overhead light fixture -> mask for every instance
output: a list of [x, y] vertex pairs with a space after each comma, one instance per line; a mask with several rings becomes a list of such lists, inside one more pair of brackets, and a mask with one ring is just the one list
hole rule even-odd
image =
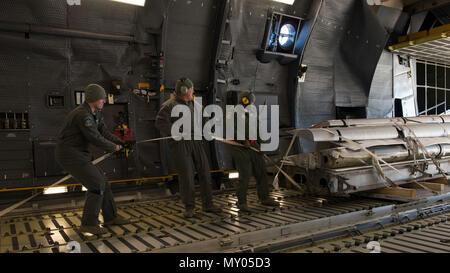
[[83, 185], [82, 187], [82, 191], [87, 191], [87, 187], [86, 189]]
[[296, 37], [296, 29], [292, 24], [286, 23], [281, 27], [279, 35], [279, 44], [284, 50], [288, 50], [291, 49], [294, 44], [294, 40]]
[[268, 63], [276, 59], [280, 64], [285, 65], [297, 59], [302, 49], [301, 39], [299, 39], [302, 29], [304, 19], [297, 17], [277, 12], [271, 12], [267, 18], [265, 29], [265, 34], [262, 42], [261, 49], [258, 50], [256, 56], [259, 61], [263, 63]]
[[145, 0], [110, 0], [112, 1], [124, 3], [129, 4], [140, 6], [145, 6]]
[[229, 179], [234, 179], [239, 178], [239, 173], [237, 172], [230, 172], [229, 175]]
[[271, 0], [273, 1], [282, 3], [291, 5], [296, 1], [294, 0]]
[[52, 194], [65, 193], [68, 191], [66, 186], [62, 186], [58, 187], [52, 187], [44, 189], [44, 195]]

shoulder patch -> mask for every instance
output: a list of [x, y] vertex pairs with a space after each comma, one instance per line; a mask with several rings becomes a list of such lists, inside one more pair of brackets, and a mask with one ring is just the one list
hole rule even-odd
[[84, 121], [84, 126], [87, 127], [92, 127], [94, 124], [94, 122], [92, 118], [85, 118]]

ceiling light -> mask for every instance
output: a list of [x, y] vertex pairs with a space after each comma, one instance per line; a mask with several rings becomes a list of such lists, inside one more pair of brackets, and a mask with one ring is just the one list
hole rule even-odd
[[294, 40], [296, 36], [296, 30], [293, 25], [289, 24], [285, 24], [281, 27], [279, 37], [279, 44], [284, 50], [288, 50], [291, 49], [294, 44]]
[[234, 179], [239, 178], [239, 173], [237, 172], [230, 172], [229, 175], [229, 179]]
[[142, 8], [145, 4], [145, 0], [110, 0], [112, 1], [124, 3], [129, 4], [140, 6], [142, 6]]
[[44, 189], [44, 194], [52, 194], [65, 193], [69, 190], [66, 189], [68, 188], [64, 186], [60, 187], [52, 187]]
[[296, 1], [294, 0], [271, 0], [273, 1], [287, 4], [291, 5]]
[[83, 185], [82, 187], [82, 191], [87, 191], [87, 187], [86, 189]]

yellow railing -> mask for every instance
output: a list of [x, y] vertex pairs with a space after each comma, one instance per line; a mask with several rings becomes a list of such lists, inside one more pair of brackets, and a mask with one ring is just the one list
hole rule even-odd
[[422, 31], [408, 35], [399, 37], [398, 40], [399, 43], [388, 47], [392, 51], [409, 46], [416, 45], [444, 38], [450, 37], [450, 24], [445, 25], [441, 26], [427, 30]]
[[[161, 180], [165, 181], [166, 179], [170, 179], [179, 174], [174, 173], [176, 174], [170, 174], [166, 176], [154, 177], [136, 178], [132, 179], [114, 180], [110, 180], [107, 182], [111, 183], [130, 182], [137, 181], [141, 182], [153, 180]], [[0, 189], [0, 192], [6, 192], [19, 191], [32, 190], [43, 189], [52, 188], [49, 186], [37, 186], [35, 187], [29, 187], [4, 189]], [[82, 186], [82, 184], [80, 183], [76, 183], [74, 184], [67, 184], [56, 186], [54, 187], [59, 187], [64, 186], [68, 187], [75, 186]], [[212, 170], [211, 173], [221, 173], [219, 172], [225, 173], [236, 172], [233, 170], [226, 171], [224, 170]]]

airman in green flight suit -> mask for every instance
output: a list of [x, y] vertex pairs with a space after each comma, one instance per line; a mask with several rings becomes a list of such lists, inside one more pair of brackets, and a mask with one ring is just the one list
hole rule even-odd
[[[211, 184], [211, 180], [209, 160], [205, 151], [203, 140], [183, 140], [178, 141], [170, 140], [168, 144], [170, 153], [175, 164], [175, 169], [177, 170], [181, 197], [186, 209], [184, 215], [187, 219], [194, 216], [195, 200], [195, 188], [194, 173], [197, 169], [200, 185], [200, 192], [203, 205], [203, 210], [207, 212], [220, 213], [221, 209], [213, 204]], [[171, 135], [172, 124], [179, 118], [170, 116], [173, 108], [178, 105], [187, 105], [191, 111], [192, 125], [194, 117], [194, 102], [193, 98], [194, 88], [192, 81], [186, 78], [182, 78], [176, 82], [175, 92], [176, 90], [176, 96], [164, 102], [157, 116], [155, 126], [163, 133], [167, 135]]]
[[[231, 152], [234, 164], [239, 173], [239, 183], [237, 187], [238, 208], [244, 212], [250, 212], [247, 202], [247, 193], [249, 181], [252, 174], [256, 179], [258, 197], [262, 205], [271, 206], [279, 206], [279, 203], [269, 197], [268, 180], [263, 156], [259, 153], [249, 148], [250, 146], [260, 150], [260, 146], [258, 142], [259, 138], [254, 140], [249, 139], [249, 113], [245, 112], [245, 140], [237, 140], [237, 118], [235, 117], [234, 127], [235, 129], [235, 141], [244, 146], [231, 145]], [[255, 97], [253, 93], [249, 91], [245, 91], [240, 94], [238, 99], [240, 104], [245, 107], [254, 103]]]
[[101, 209], [105, 225], [120, 225], [129, 223], [129, 221], [118, 214], [110, 185], [100, 170], [91, 162], [92, 156], [88, 149], [89, 144], [96, 146], [108, 152], [113, 152], [121, 150], [126, 143], [108, 131], [103, 120], [102, 109], [106, 99], [106, 93], [102, 86], [95, 84], [89, 84], [85, 90], [85, 102], [78, 106], [66, 116], [62, 127], [59, 132], [57, 139], [57, 145], [55, 153], [56, 159], [63, 169], [72, 175], [76, 181], [81, 182], [84, 187], [87, 188], [87, 195], [84, 207], [80, 231], [95, 234], [102, 234], [108, 232], [106, 228], [100, 226], [98, 217]]

